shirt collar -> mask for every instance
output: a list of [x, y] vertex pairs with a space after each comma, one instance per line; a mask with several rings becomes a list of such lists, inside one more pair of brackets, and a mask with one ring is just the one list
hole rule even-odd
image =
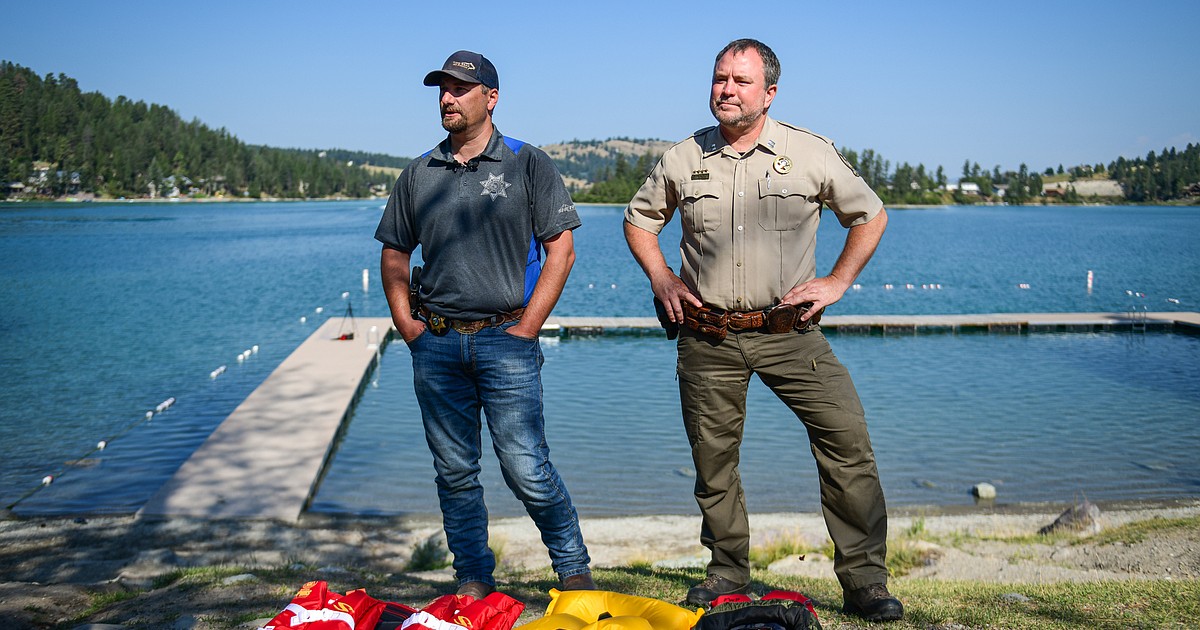
[[[778, 122], [764, 114], [765, 122], [757, 141], [756, 148], [772, 155], [777, 154], [776, 148], [784, 143], [784, 132]], [[729, 144], [721, 133], [719, 125], [710, 128], [700, 136], [702, 155], [702, 159], [722, 153]], [[730, 147], [730, 155], [737, 155]]]
[[[503, 136], [493, 122], [493, 131], [488, 143], [484, 150], [477, 159], [486, 159], [492, 161], [501, 161], [502, 157], [501, 147], [504, 146]], [[433, 154], [438, 159], [445, 162], [452, 163], [456, 162], [451, 147], [450, 137], [448, 135], [442, 142], [438, 144]]]

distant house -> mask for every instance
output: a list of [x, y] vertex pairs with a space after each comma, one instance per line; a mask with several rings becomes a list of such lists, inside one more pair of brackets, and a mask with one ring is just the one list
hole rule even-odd
[[967, 194], [980, 195], [981, 192], [979, 184], [974, 182], [960, 182], [958, 186], [959, 189], [962, 193]]
[[1200, 182], [1190, 184], [1185, 190], [1186, 194], [1191, 197], [1200, 197]]

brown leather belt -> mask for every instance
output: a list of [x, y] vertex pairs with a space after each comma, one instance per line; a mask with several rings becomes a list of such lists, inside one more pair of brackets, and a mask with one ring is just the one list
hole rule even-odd
[[797, 306], [791, 305], [778, 305], [755, 311], [731, 311], [709, 306], [696, 307], [686, 300], [681, 300], [684, 313], [683, 325], [695, 331], [723, 341], [728, 333], [757, 332], [776, 334], [794, 331], [806, 332], [814, 327], [820, 320], [821, 312], [817, 312], [808, 321], [803, 321], [799, 318], [810, 309], [812, 303], [805, 303]]
[[501, 325], [510, 322], [519, 320], [523, 315], [525, 309], [523, 307], [508, 313], [502, 313], [485, 319], [469, 321], [447, 318], [431, 311], [426, 306], [421, 305], [418, 310], [421, 316], [426, 322], [431, 332], [439, 336], [443, 335], [451, 328], [462, 334], [474, 334], [485, 328]]

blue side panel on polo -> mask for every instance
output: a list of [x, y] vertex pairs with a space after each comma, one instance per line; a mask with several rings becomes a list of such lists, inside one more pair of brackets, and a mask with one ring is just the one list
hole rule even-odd
[[[541, 267], [541, 248], [540, 243], [534, 235], [531, 239], [525, 274], [523, 306], [528, 304], [540, 275]], [[502, 137], [505, 143], [515, 155], [526, 144], [522, 141], [507, 137]]]

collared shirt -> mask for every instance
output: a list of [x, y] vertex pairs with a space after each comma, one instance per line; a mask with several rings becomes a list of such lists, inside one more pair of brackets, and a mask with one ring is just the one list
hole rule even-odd
[[822, 205], [830, 208], [845, 228], [869, 222], [883, 209], [882, 202], [826, 137], [768, 118], [755, 146], [741, 155], [728, 144], [716, 126], [704, 129], [668, 149], [628, 206], [624, 218], [633, 225], [657, 235], [678, 209], [683, 223], [681, 278], [706, 304], [732, 310], [765, 309], [797, 285], [816, 277], [815, 252], [816, 236]]
[[541, 243], [581, 224], [574, 205], [553, 162], [541, 149], [517, 141], [515, 152], [496, 129], [482, 154], [463, 165], [454, 158], [449, 138], [405, 168], [397, 180], [374, 237], [386, 246], [411, 254], [419, 245], [424, 264], [420, 279], [422, 301], [430, 310], [454, 319], [476, 320], [515, 310], [527, 304], [540, 273]]

